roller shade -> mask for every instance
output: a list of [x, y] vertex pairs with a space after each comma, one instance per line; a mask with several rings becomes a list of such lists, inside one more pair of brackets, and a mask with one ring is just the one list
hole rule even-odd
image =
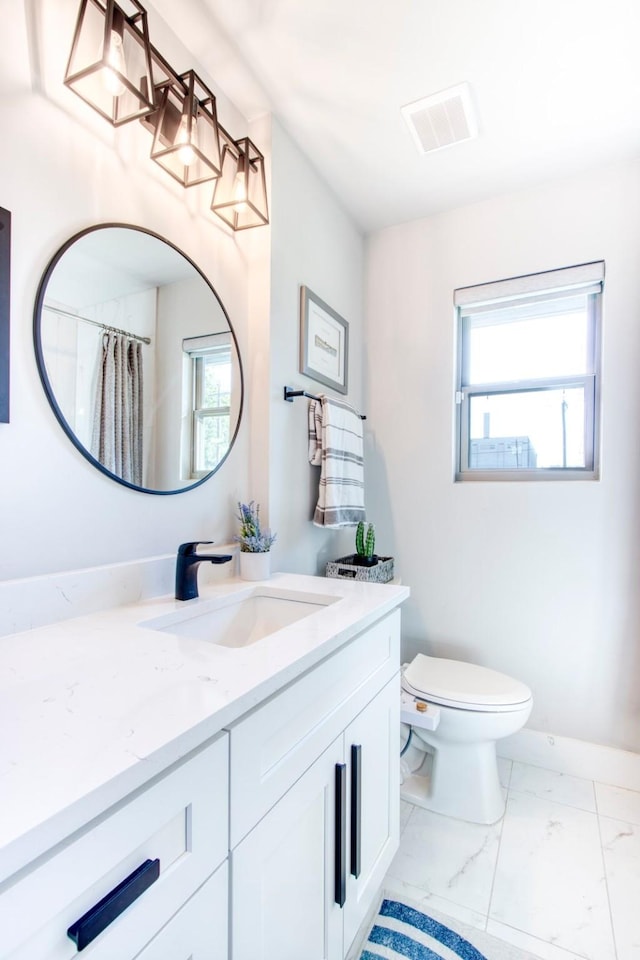
[[460, 288], [454, 291], [454, 306], [462, 308], [471, 304], [476, 308], [482, 305], [490, 305], [505, 300], [534, 297], [540, 293], [559, 292], [601, 292], [604, 280], [605, 268], [604, 261], [596, 261], [588, 263], [520, 277]]

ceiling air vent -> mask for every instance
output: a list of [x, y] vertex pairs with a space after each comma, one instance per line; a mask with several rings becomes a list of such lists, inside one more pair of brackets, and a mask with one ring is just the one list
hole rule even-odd
[[431, 152], [476, 137], [478, 132], [476, 119], [474, 113], [469, 83], [462, 83], [402, 107], [401, 111], [420, 153]]

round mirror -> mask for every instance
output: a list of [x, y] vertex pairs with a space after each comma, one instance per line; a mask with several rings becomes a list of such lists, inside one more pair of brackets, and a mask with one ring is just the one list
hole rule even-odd
[[242, 368], [236, 338], [225, 309], [213, 287], [195, 264], [172, 244], [147, 230], [119, 224], [106, 224], [90, 228], [72, 237], [54, 256], [39, 285], [34, 318], [34, 341], [39, 372], [54, 413], [73, 443], [92, 464], [119, 483], [151, 494], [180, 493], [203, 482], [222, 465], [236, 437], [243, 404]]

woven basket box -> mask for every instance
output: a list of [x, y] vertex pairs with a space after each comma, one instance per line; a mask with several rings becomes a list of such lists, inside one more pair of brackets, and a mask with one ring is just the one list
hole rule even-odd
[[353, 563], [353, 554], [327, 563], [326, 570], [326, 577], [333, 578], [382, 583], [386, 583], [392, 580], [394, 576], [394, 557], [378, 557], [378, 562], [371, 566], [365, 566]]

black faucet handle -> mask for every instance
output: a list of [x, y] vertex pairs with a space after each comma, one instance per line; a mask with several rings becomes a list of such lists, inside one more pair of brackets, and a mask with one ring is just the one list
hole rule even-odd
[[180, 545], [178, 549], [178, 556], [191, 556], [196, 554], [198, 545], [204, 545], [211, 544], [215, 541], [197, 541], [193, 542], [187, 542]]

